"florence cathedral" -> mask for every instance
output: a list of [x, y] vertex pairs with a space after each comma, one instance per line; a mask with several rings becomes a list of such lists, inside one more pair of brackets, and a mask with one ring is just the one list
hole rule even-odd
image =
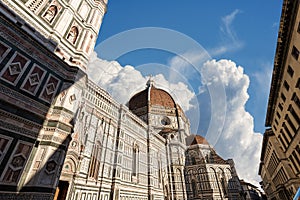
[[140, 200], [229, 199], [235, 200], [244, 199], [241, 185], [232, 159], [223, 160], [203, 136], [191, 134], [189, 121], [182, 109], [168, 92], [156, 86], [151, 77], [145, 85], [144, 90], [139, 91], [129, 99], [126, 105], [119, 104], [104, 90], [91, 81], [86, 73], [89, 56], [93, 50], [107, 5], [107, 0], [1, 0], [0, 5], [0, 146], [0, 199], [85, 200]]

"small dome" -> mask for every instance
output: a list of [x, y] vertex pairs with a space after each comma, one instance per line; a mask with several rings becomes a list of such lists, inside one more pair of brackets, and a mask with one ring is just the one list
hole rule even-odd
[[209, 145], [209, 144], [205, 138], [199, 135], [196, 135], [192, 143], [191, 144], [191, 145], [198, 144], [204, 144]]

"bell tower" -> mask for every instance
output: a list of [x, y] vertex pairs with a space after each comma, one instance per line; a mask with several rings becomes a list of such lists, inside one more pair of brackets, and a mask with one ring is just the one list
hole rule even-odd
[[107, 0], [51, 0], [47, 1], [43, 0], [3, 0], [1, 1], [23, 19], [16, 19], [21, 27], [25, 23], [30, 24], [34, 32], [39, 33], [34, 35], [37, 39], [45, 38], [52, 41], [46, 45], [49, 49], [71, 66], [79, 67], [82, 71], [86, 72], [89, 55], [93, 50], [99, 32], [103, 17], [106, 11]]
[[86, 73], [89, 56], [93, 50], [107, 5], [107, 0], [0, 0], [0, 112], [0, 199], [40, 199], [44, 200], [57, 199], [66, 199], [67, 192], [73, 190], [68, 179], [63, 179], [62, 169], [72, 137], [77, 134], [74, 131], [75, 121], [86, 87], [88, 77]]

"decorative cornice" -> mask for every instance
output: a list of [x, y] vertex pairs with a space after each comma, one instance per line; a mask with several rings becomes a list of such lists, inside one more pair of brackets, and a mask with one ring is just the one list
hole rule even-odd
[[270, 128], [266, 130], [263, 137], [262, 146], [261, 155], [261, 159], [260, 157], [261, 162], [264, 162], [265, 158], [265, 153], [269, 139], [272, 136], [274, 136], [274, 134], [271, 128]]
[[38, 136], [39, 132], [40, 131], [34, 131], [26, 129], [23, 127], [19, 127], [18, 125], [9, 123], [7, 122], [3, 122], [5, 121], [0, 120], [0, 125], [1, 129], [12, 132], [15, 134], [21, 135], [32, 138], [33, 139], [34, 139]]
[[277, 46], [275, 55], [273, 72], [271, 85], [268, 103], [267, 113], [266, 117], [265, 126], [269, 127], [272, 123], [273, 118], [280, 87], [283, 74], [284, 68], [288, 54], [289, 46], [291, 41], [292, 35], [294, 29], [296, 16], [299, 5], [299, 0], [293, 1], [295, 0], [284, 0], [282, 8], [282, 12], [281, 16], [277, 42]]

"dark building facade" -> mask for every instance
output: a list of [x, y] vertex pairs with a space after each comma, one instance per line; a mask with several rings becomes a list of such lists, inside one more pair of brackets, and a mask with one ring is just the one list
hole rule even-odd
[[262, 193], [258, 187], [254, 185], [243, 180], [240, 180], [240, 183], [242, 187], [244, 199], [247, 200], [262, 200], [266, 199], [266, 198], [265, 194]]
[[[93, 3], [89, 1], [71, 1], [67, 3], [63, 1], [17, 0], [7, 1], [0, 1], [0, 119], [0, 199], [53, 199], [59, 190], [56, 186], [63, 187], [59, 180], [69, 144], [72, 137], [74, 126], [74, 117], [78, 107], [74, 103], [81, 95], [82, 90], [86, 85], [87, 77], [85, 72], [88, 55], [92, 50], [89, 46], [94, 44], [106, 5], [103, 1]], [[79, 20], [79, 13], [97, 16], [98, 22]], [[63, 105], [61, 99], [67, 99], [71, 106]], [[96, 12], [89, 12], [84, 8], [94, 9]], [[73, 13], [80, 6], [77, 16]], [[89, 27], [82, 31], [84, 26]], [[86, 36], [89, 40], [84, 40]]]
[[284, 0], [283, 3], [275, 57], [273, 73], [267, 111], [266, 122], [267, 129], [264, 135], [261, 156], [261, 162], [259, 168], [259, 173], [262, 178], [262, 185], [268, 198], [274, 200], [284, 200], [292, 199], [300, 185], [300, 132], [300, 65], [299, 59], [300, 41], [300, 12], [299, 5], [300, 1]]

